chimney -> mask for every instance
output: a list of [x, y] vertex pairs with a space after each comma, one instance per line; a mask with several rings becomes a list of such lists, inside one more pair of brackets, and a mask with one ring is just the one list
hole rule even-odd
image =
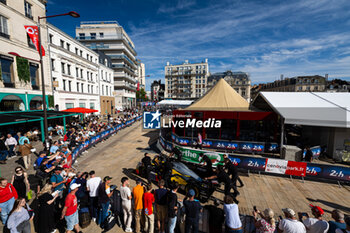
[[284, 76], [282, 73], [280, 76], [281, 81], [282, 79], [283, 81]]
[[328, 79], [328, 74], [325, 74], [325, 80], [327, 83]]
[[170, 64], [169, 60], [167, 63], [167, 66], [171, 65]]

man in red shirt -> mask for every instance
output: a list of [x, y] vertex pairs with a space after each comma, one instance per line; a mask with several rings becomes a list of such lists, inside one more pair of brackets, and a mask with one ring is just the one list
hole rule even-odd
[[147, 185], [146, 190], [146, 191], [143, 196], [144, 212], [146, 221], [145, 222], [145, 232], [149, 233], [153, 233], [154, 231], [154, 219], [153, 208], [153, 204], [155, 201], [154, 194], [150, 192], [152, 191], [152, 185]]
[[62, 212], [61, 219], [65, 218], [67, 225], [67, 233], [73, 232], [73, 229], [77, 230], [76, 231], [76, 232], [81, 233], [79, 225], [79, 219], [78, 212], [77, 208], [78, 208], [76, 193], [81, 185], [76, 183], [73, 183], [70, 187], [71, 191], [67, 196], [65, 200], [65, 205]]
[[1, 219], [3, 224], [5, 225], [10, 212], [12, 209], [15, 201], [18, 197], [16, 190], [13, 185], [12, 185], [4, 178], [0, 178], [0, 205]]

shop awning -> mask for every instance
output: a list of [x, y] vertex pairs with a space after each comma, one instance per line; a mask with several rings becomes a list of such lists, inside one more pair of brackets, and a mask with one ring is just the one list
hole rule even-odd
[[261, 92], [252, 103], [252, 106], [261, 110], [273, 110], [284, 118], [286, 124], [308, 125], [313, 126], [333, 127], [350, 128], [350, 93], [334, 93], [312, 92]]
[[249, 103], [230, 86], [224, 79], [220, 79], [214, 87], [210, 89], [207, 93], [190, 106], [184, 109], [185, 110], [213, 111], [248, 111]]
[[63, 112], [67, 112], [80, 113], [91, 113], [98, 112], [98, 110], [91, 109], [79, 107], [75, 108], [74, 108], [63, 110]]

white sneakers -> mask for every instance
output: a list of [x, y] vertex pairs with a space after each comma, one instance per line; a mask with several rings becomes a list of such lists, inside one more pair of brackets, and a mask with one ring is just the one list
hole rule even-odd
[[126, 227], [125, 232], [133, 232], [131, 228], [127, 228]]

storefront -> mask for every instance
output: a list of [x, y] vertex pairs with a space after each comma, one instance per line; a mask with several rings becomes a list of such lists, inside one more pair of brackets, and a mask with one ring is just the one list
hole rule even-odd
[[[42, 108], [42, 95], [33, 94], [29, 94], [25, 93], [26, 94], [14, 93], [0, 93], [0, 111], [4, 112], [13, 111], [24, 111], [37, 110], [41, 110]], [[48, 107], [48, 96], [46, 96], [46, 101]]]

